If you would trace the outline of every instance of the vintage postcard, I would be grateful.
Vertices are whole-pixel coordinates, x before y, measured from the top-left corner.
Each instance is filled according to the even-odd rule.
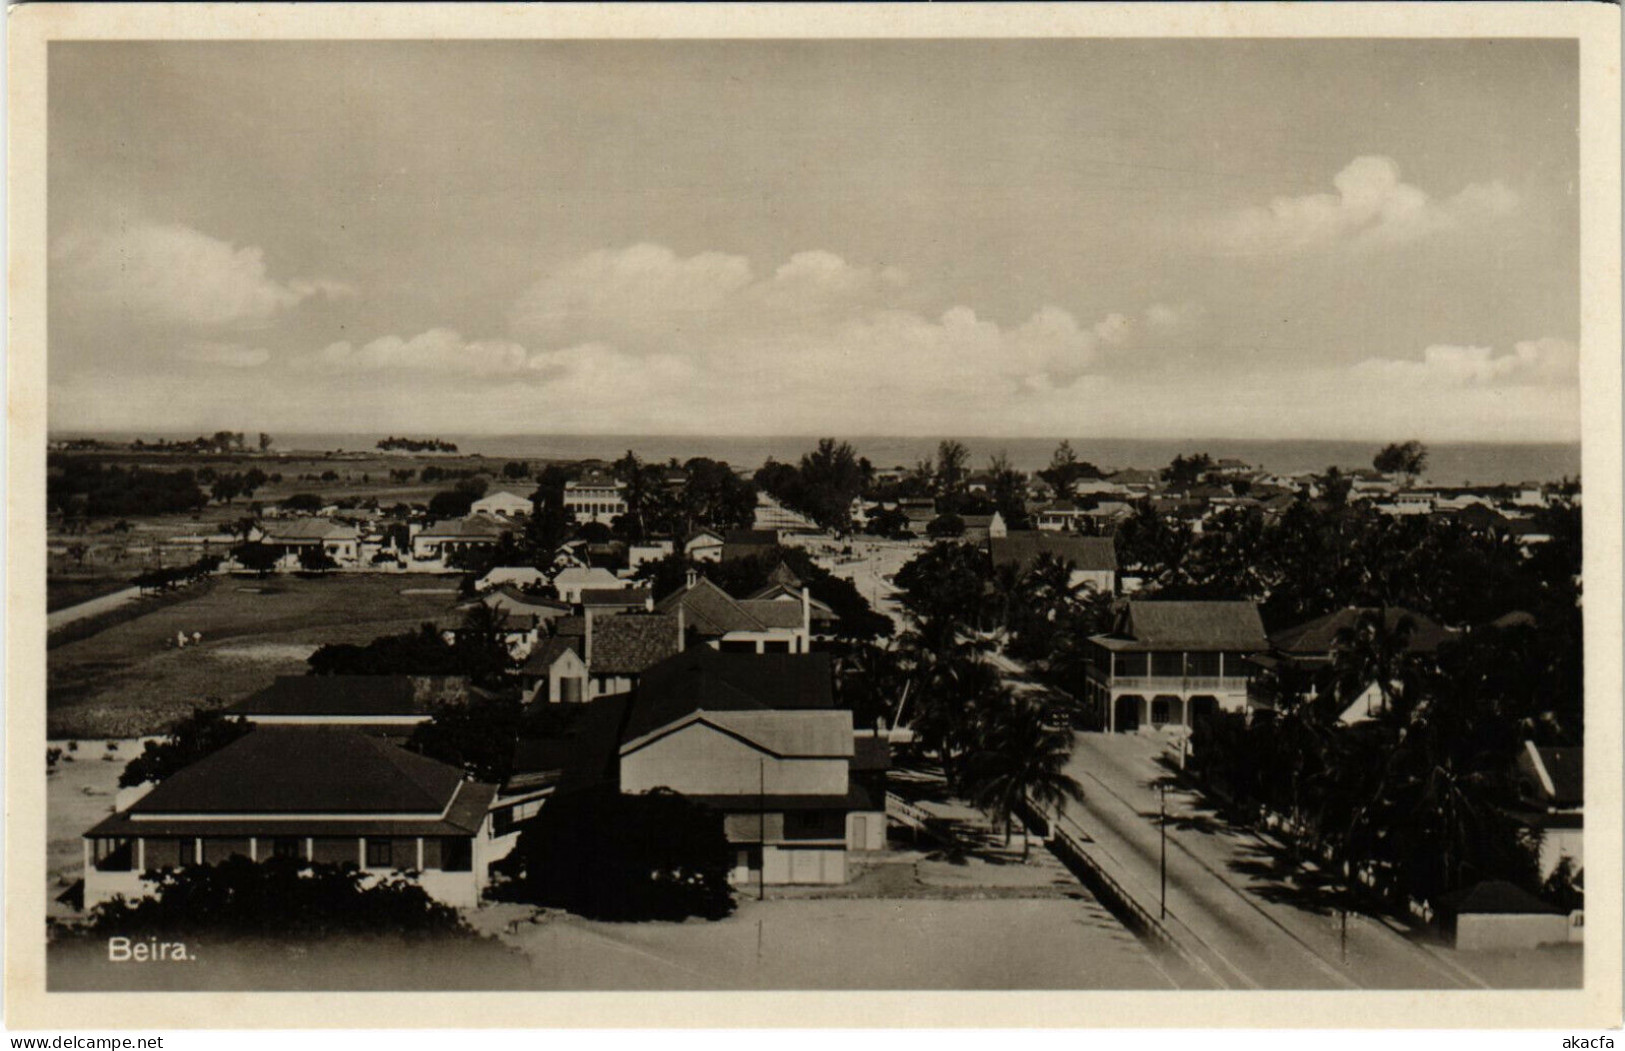
[[[104,1025],[267,1026],[409,1025],[1617,1025],[1620,1020],[1620,598],[1619,9],[1602,5],[172,6],[36,4],[11,11],[6,1000],[12,1025]]]

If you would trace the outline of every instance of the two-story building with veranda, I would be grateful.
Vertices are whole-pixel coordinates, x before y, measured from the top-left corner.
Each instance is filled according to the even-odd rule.
[[[1106,729],[1116,732],[1173,726],[1190,727],[1206,713],[1217,710],[1244,711],[1248,703],[1249,655],[1263,651],[1268,645],[1256,604],[1249,601],[1175,601],[1131,600],[1123,604],[1112,632],[1091,638],[1084,699]]]
[[[730,654],[699,646],[648,669],[630,698],[618,748],[620,791],[631,795],[666,787],[724,814],[724,831],[735,852],[734,881],[747,884],[835,884],[847,882],[847,852],[885,845],[884,763],[874,763],[868,751],[860,763],[851,712],[834,706],[831,659],[826,654]],[[878,782],[868,776],[878,769],[882,773]]]
[[[565,484],[563,501],[566,511],[572,514],[577,524],[593,522],[611,525],[614,519],[627,513],[628,505],[625,494],[626,486],[624,482],[605,475],[591,474]]]
[[[474,906],[487,883],[491,841],[489,811],[497,786],[466,780],[461,770],[405,750],[378,736],[346,730],[261,727],[168,777],[125,808],[106,817],[84,833],[84,904],[87,909],[118,895],[134,900],[151,892],[151,876],[162,869],[215,864],[237,855],[256,861],[278,858],[349,865],[377,878],[409,873],[432,898],[458,907]]]

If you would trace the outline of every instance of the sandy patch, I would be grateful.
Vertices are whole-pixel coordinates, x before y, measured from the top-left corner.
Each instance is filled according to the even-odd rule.
[[[210,656],[228,660],[236,660],[258,662],[303,662],[316,650],[316,645],[293,643],[258,643],[221,646],[210,651]]]

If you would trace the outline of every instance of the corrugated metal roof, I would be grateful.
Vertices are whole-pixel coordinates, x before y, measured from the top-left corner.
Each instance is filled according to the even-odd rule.
[[[1116,571],[1118,567],[1114,539],[1109,537],[1084,537],[1049,531],[1027,530],[1011,532],[1005,537],[994,537],[989,540],[991,558],[995,565],[1013,563],[1023,572],[1029,570],[1042,554],[1047,553],[1072,563],[1075,569],[1083,571]]]
[[[1261,651],[1268,645],[1256,604],[1250,601],[1162,601],[1130,600],[1126,609],[1127,636],[1141,647],[1149,649],[1181,649]]]
[[[714,711],[700,710],[700,719],[739,735],[782,757],[852,757],[855,746],[850,712],[843,710],[804,710]]]

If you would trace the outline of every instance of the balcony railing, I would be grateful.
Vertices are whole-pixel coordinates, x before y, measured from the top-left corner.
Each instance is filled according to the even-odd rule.
[[[1228,691],[1241,691],[1247,688],[1249,680],[1247,676],[1139,676],[1111,675],[1096,669],[1090,669],[1090,677],[1102,685],[1122,689],[1176,691],[1200,691],[1205,690]]]

